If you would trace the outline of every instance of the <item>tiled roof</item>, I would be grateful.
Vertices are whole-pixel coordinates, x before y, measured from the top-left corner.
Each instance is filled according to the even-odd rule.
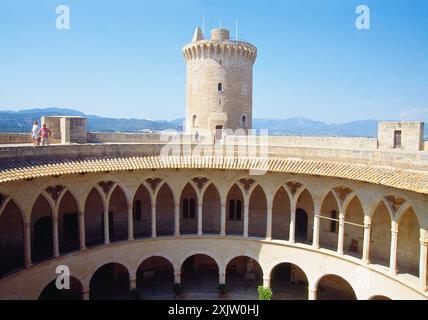
[[[382,185],[394,188],[406,190],[428,195],[428,172],[424,171],[358,164],[312,160],[277,158],[246,158],[224,157],[196,157],[188,156],[176,157],[172,156],[168,157],[140,157],[106,158],[71,160],[66,159],[53,161],[15,161],[0,163],[0,183],[51,176],[78,174],[87,173],[159,169],[201,169],[224,170],[265,170],[271,172],[287,173],[311,175],[340,178]]]

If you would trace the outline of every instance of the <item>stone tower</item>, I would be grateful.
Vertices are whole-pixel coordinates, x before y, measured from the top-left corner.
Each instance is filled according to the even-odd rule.
[[[186,119],[186,134],[192,134],[197,131],[201,134],[211,134],[222,135],[223,130],[230,129],[234,131],[241,128],[246,131],[252,128],[252,110],[253,66],[257,56],[257,47],[245,42],[230,40],[229,30],[223,29],[212,29],[210,41],[205,39],[199,26],[195,32],[192,42],[183,48],[183,52],[187,65],[187,96]]]

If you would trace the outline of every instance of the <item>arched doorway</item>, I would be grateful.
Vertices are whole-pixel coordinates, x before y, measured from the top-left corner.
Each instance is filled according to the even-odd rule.
[[[305,273],[297,266],[293,264],[289,263],[281,263],[274,268],[271,273],[271,288],[273,293],[272,300],[308,300],[308,281]]]
[[[165,258],[155,256],[157,257],[151,257],[145,260],[139,267],[137,271],[137,281],[136,285],[138,290],[142,293],[143,299],[147,300],[149,299],[160,300],[173,299],[174,297],[173,291],[174,279],[174,272],[173,265]]]
[[[249,220],[248,222],[249,226],[248,228],[249,236],[265,238],[266,236],[267,211],[267,202],[265,194],[263,190],[259,184],[253,191],[250,198],[249,205]]]
[[[90,247],[102,244],[104,243],[104,218],[103,220],[104,212],[104,207],[102,198],[99,192],[96,188],[93,188],[86,198],[85,207],[85,238],[86,246]]]
[[[33,207],[31,216],[32,234],[32,261],[37,262],[49,258],[53,256],[53,227],[52,214],[51,209],[48,202],[43,196],[39,196]]]
[[[174,228],[175,222],[174,211],[175,213],[174,204],[174,197],[172,192],[169,186],[165,183],[160,189],[157,195],[156,202],[156,230],[158,236],[170,236],[174,235]]]
[[[203,198],[203,221],[202,219],[203,227],[203,234],[220,234],[221,222],[221,211],[220,196],[217,189],[214,185],[215,184],[211,184],[205,191]]]
[[[81,284],[79,280],[73,277],[70,277],[70,289],[65,289],[59,290],[56,286],[56,280],[51,281],[43,290],[40,294],[38,300],[83,300],[83,289]]]
[[[321,210],[319,241],[320,248],[328,249],[333,251],[337,251],[338,244],[339,218],[339,207],[336,199],[331,191],[330,191],[324,199],[322,203]]]
[[[250,299],[248,300],[258,299],[257,287],[263,284],[263,272],[258,262],[252,258],[245,256],[241,256],[233,259],[229,262],[226,268],[226,284],[227,290],[231,296],[241,299]]]
[[[335,275],[326,275],[321,278],[318,282],[317,289],[317,300],[355,300],[357,299],[354,291],[352,287],[346,280],[339,276]]]
[[[71,193],[67,191],[61,200],[58,210],[58,221],[59,243],[59,249],[61,253],[65,253],[79,249],[79,235],[78,208],[77,203],[75,199]]]
[[[0,216],[0,279],[4,275],[10,272],[24,267],[24,225],[21,212],[17,206],[13,201],[9,201]]]
[[[308,215],[305,210],[301,209],[297,209],[296,212],[296,227],[295,238],[296,242],[306,243],[308,240]]]
[[[183,287],[183,291],[185,294],[201,298],[203,297],[209,299],[216,296],[219,282],[219,268],[215,260],[210,256],[203,254],[197,254],[187,258],[183,263],[181,269],[181,283]]]
[[[148,191],[144,185],[141,185],[137,191],[134,197],[133,208],[134,230],[134,236],[136,239],[150,237],[151,235],[151,225],[152,221],[151,212],[151,200],[150,195]]]
[[[283,187],[281,187],[276,194],[273,201],[272,214],[272,238],[279,240],[289,240],[290,218],[290,201],[287,193]]]
[[[244,208],[244,201],[242,193],[238,186],[235,183],[229,191],[226,202],[226,235],[238,235],[242,236],[243,232]]]
[[[122,300],[127,299],[129,292],[130,287],[129,276],[129,272],[123,265],[115,263],[109,263],[99,268],[94,274],[91,279],[90,284],[90,300]]]
[[[197,209],[198,204],[197,201],[197,195],[195,190],[191,184],[187,184],[183,190],[181,195],[180,202],[180,233],[185,235],[188,234],[197,234],[198,230],[198,216]]]

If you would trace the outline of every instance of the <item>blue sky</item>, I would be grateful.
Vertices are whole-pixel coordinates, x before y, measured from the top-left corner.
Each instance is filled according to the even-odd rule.
[[[207,37],[211,28],[218,27],[220,22],[234,33],[236,17],[240,20],[239,37],[256,45],[259,54],[254,70],[254,117],[261,118],[305,117],[326,122],[342,122],[364,119],[428,119],[428,0],[375,0],[371,1],[335,0],[183,0],[177,1],[111,0],[1,0],[0,8],[0,111],[52,106],[74,108],[89,114],[127,118],[172,119],[185,116],[185,64],[181,52],[181,47],[191,40],[195,27],[202,24],[202,16],[205,15]],[[71,8],[71,31],[58,31],[55,26],[55,7],[62,3]],[[371,30],[360,31],[355,28],[355,9],[360,4],[366,4],[371,10]]]

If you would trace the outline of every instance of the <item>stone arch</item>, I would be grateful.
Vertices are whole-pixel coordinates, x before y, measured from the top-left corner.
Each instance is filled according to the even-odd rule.
[[[152,233],[151,227],[152,223],[151,207],[152,201],[150,193],[145,184],[141,184],[136,191],[133,197],[133,216],[134,224],[133,222],[134,230],[134,237],[138,239],[139,238],[143,238],[150,237]]]
[[[263,275],[264,277],[263,269],[257,260],[251,257],[244,255],[240,256],[236,256],[228,261],[225,268],[226,284],[228,290],[233,294],[239,292],[240,296],[244,295],[249,299],[257,299],[257,288],[259,285],[263,285]]]
[[[88,194],[85,201],[85,238],[86,246],[89,247],[96,245],[104,244],[104,215],[105,205],[102,193],[101,194],[98,188],[94,187]]]
[[[312,234],[314,210],[314,202],[311,194],[306,187],[298,196],[296,203],[296,210],[295,233],[295,241],[303,243],[310,243],[312,238]]]
[[[339,217],[340,210],[338,201],[333,192],[334,191],[329,191],[325,196],[321,202],[320,219],[320,236],[319,243],[321,248],[329,249],[337,252],[338,241]]]
[[[193,293],[196,289],[196,292],[199,297],[216,291],[219,283],[219,276],[220,266],[217,260],[210,255],[203,253],[196,254],[192,254],[185,259],[181,265],[181,281],[184,291],[188,293]]]
[[[389,267],[390,259],[391,237],[391,218],[389,210],[387,206],[383,200],[378,202],[378,203],[372,211],[371,220],[371,243],[369,257],[371,263],[377,264]]]
[[[128,239],[128,200],[126,195],[123,189],[118,185],[112,190],[112,192],[108,198],[109,204],[109,237],[111,242],[120,241],[124,241]]]
[[[229,190],[226,199],[226,235],[243,235],[244,227],[244,195],[242,191],[239,186],[235,182]]]
[[[174,274],[175,272],[173,264],[170,259],[163,256],[155,255],[143,260],[137,269],[136,278],[136,289],[142,292],[144,299],[172,299],[173,297],[172,290],[174,282]]]
[[[271,269],[270,276],[271,281],[270,286],[272,290],[274,300],[308,300],[308,286],[309,282],[306,273],[298,266],[294,264],[286,262],[282,262],[277,264]]]
[[[170,236],[174,234],[175,216],[175,200],[173,192],[169,185],[165,182],[160,187],[156,195],[156,231],[157,235],[162,236]]]
[[[315,288],[317,289],[317,300],[356,300],[357,298],[354,290],[347,280],[337,275],[332,274],[328,274],[323,276],[317,280]]]
[[[355,195],[346,207],[344,207],[345,219],[346,222],[344,228],[344,253],[360,258],[362,258],[362,254],[364,237],[364,215],[365,215],[363,207],[358,196]]]
[[[23,268],[25,263],[24,231],[24,224],[23,215],[20,209],[13,200],[9,198],[2,211],[0,217],[0,279],[4,275],[9,273],[15,270]]]
[[[59,243],[59,247],[60,253],[64,253],[72,251],[79,249],[79,208],[77,200],[71,192],[68,190],[60,197],[58,207],[58,223]]]
[[[264,238],[266,237],[267,215],[267,200],[266,195],[263,189],[259,184],[253,190],[250,196],[249,201],[249,215],[248,228],[249,236],[259,237]]]
[[[392,300],[392,299],[386,296],[382,295],[373,295],[375,296],[371,296],[368,300]]]
[[[128,297],[130,286],[130,274],[128,269],[123,265],[119,263],[107,263],[98,268],[93,274],[89,283],[90,293],[90,300],[109,300],[124,299]]]
[[[31,214],[31,225],[32,261],[35,262],[41,261],[48,258],[53,257],[54,252],[53,243],[53,214],[54,210],[45,196],[41,194],[34,203]]]
[[[220,194],[217,188],[213,182],[205,189],[203,196],[203,218],[202,220],[203,234],[220,234],[221,230],[221,203]]]
[[[285,188],[281,185],[275,193],[273,200],[272,207],[272,238],[278,240],[289,240],[290,219],[291,203],[289,194]]]
[[[39,295],[38,300],[83,300],[83,288],[82,284],[79,279],[71,276],[70,279],[70,289],[64,290],[58,290],[56,286],[56,279],[52,280],[48,285],[46,285]]]
[[[181,193],[180,200],[180,234],[197,234],[198,230],[198,195],[196,190],[191,183],[187,183],[183,189]]]
[[[420,233],[420,228],[416,214],[412,207],[408,207],[399,218],[398,223],[398,235],[397,258],[397,267],[398,273],[408,273],[415,276],[419,276],[419,259],[420,247],[419,243]]]

